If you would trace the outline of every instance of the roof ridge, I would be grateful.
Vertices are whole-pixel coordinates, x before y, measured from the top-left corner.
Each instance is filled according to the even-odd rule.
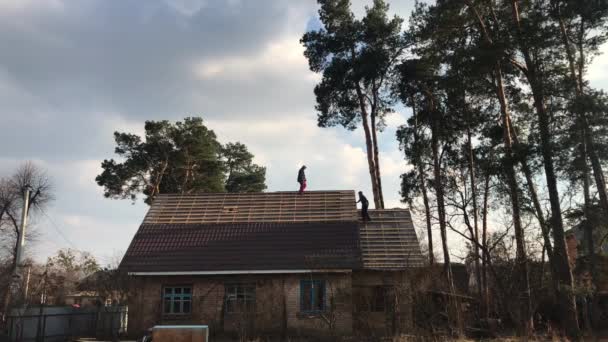
[[[281,191],[276,191],[254,192],[200,192],[181,194],[183,193],[163,193],[156,195],[156,198],[160,197],[175,196],[180,196],[187,197],[191,196],[210,195],[240,196],[242,195],[253,196],[261,195],[282,194],[299,194],[299,191],[293,191],[283,190]],[[314,193],[312,194],[335,193],[348,193],[355,192],[355,190],[349,189],[334,189],[332,190],[306,190],[303,194],[307,194]]]

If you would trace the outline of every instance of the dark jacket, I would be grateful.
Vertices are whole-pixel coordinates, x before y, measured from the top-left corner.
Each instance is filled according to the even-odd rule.
[[[365,196],[361,194],[359,194],[359,201],[357,203],[361,202],[362,206],[363,207],[367,207],[369,206],[369,202]]]
[[[300,168],[299,172],[298,173],[297,181],[298,183],[302,183],[302,182],[306,181],[305,170],[304,168]]]

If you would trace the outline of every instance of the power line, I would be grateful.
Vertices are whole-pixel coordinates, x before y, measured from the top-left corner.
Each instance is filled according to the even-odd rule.
[[[51,225],[56,232],[72,247],[75,249],[78,249],[74,243],[63,233],[59,227],[55,222],[45,211],[40,208],[39,207],[40,210],[47,218],[51,223]]]

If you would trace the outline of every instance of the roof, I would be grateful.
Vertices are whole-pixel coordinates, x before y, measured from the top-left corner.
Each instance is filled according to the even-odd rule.
[[[120,266],[132,272],[180,272],[213,271],[275,270],[336,269],[352,269],[358,267],[357,230],[355,223],[261,223],[183,224],[161,225],[143,224],[137,233]]]
[[[424,261],[420,248],[409,210],[405,209],[390,209],[388,210],[368,210],[372,221],[360,223],[360,244],[362,257],[363,267],[367,269],[400,269],[405,267],[422,266]]]
[[[189,195],[167,194],[156,197],[144,220],[144,224],[205,224],[247,222],[349,222],[356,220],[356,212],[354,191],[309,191],[301,195],[296,192],[238,193],[205,193]]]
[[[422,258],[409,211],[405,209],[381,210],[370,210],[373,222],[363,224],[358,220],[354,191],[316,191],[300,194],[293,192],[226,194],[162,195],[155,200],[130,245],[119,267],[131,273],[146,274],[197,274],[238,272],[249,273],[255,271],[352,270],[363,267],[373,269],[400,269],[421,264]]]

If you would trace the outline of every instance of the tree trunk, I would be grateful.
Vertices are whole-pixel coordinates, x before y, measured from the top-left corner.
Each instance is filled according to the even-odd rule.
[[[543,237],[544,247],[546,250],[550,265],[553,296],[557,296],[559,286],[555,274],[557,274],[556,263],[553,254],[553,249],[551,241],[551,234],[549,225],[546,221],[542,207],[540,203],[530,167],[524,155],[520,155],[519,158],[520,164],[525,177],[528,189],[536,214],[537,219],[541,228],[541,232]],[[513,141],[515,145],[519,145],[519,141],[513,124],[511,123],[510,127],[512,135]]]
[[[432,231],[431,214],[426,185],[426,180],[424,166],[419,153],[416,153],[417,159],[415,162],[419,173],[421,190],[423,199],[423,203],[425,208],[425,215],[428,238],[429,258],[429,263],[431,266],[434,265],[433,241]],[[418,120],[416,108],[415,103],[413,98],[412,101],[412,114],[414,118],[414,144],[417,148],[419,143],[418,128]]]
[[[488,171],[485,176],[484,187],[483,199],[482,220],[482,251],[483,255],[482,262],[482,271],[483,293],[484,297],[483,299],[484,317],[489,320],[490,312],[489,287],[488,280],[488,276],[487,269],[489,261],[489,255],[487,252],[487,218],[488,208],[489,194],[490,174]]]
[[[587,149],[584,140],[580,145],[581,158],[583,158],[583,173],[584,213],[585,217],[584,226],[584,238],[587,250],[589,261],[589,271],[591,275],[592,284],[597,288],[598,280],[596,269],[596,258],[593,233],[595,223],[595,219],[591,213],[591,201],[590,188],[589,171],[587,163]],[[586,321],[588,330],[593,332],[597,324],[596,314],[596,310],[598,306],[598,297],[593,292],[591,300],[590,307],[586,308],[585,317],[591,315],[590,319]],[[586,132],[582,132],[583,136]]]
[[[16,233],[16,240],[15,244],[12,249],[10,269],[10,273],[11,277],[14,274],[17,267],[17,251],[19,243],[19,230],[17,222],[13,217],[13,216],[9,214],[9,218],[12,223]],[[12,308],[11,301],[15,299],[12,298],[11,289],[11,278],[9,278],[4,299],[3,315],[2,319],[6,320],[7,315],[9,315]]]
[[[363,126],[364,130],[366,146],[366,151],[371,182],[374,200],[374,204],[376,209],[381,208],[379,200],[379,196],[375,164],[373,156],[374,155],[373,148],[372,138],[369,125],[367,109],[364,101],[362,92],[359,86],[357,84],[356,90],[360,105]]]
[[[430,207],[425,181],[426,183],[426,177],[425,179],[423,167],[420,164],[418,167],[419,177],[420,175],[421,188],[425,210],[425,216],[427,229],[427,233],[429,258],[429,263],[431,266],[435,263],[433,242],[432,229],[431,216]]]
[[[519,155],[519,161],[526,180],[528,189],[536,214],[541,230],[549,259],[552,260],[553,254],[553,250],[550,238],[550,234],[549,227],[544,216],[544,212],[542,208],[534,182],[531,169],[524,155]],[[510,126],[513,141],[515,145],[519,145],[520,143],[515,129],[512,122]]]
[[[378,200],[380,207],[376,207],[376,209],[385,209],[384,203],[382,187],[380,167],[379,156],[379,152],[377,135],[376,118],[376,114],[374,111],[371,115],[371,125],[373,149],[374,157],[375,169],[376,181],[378,188]]]
[[[553,152],[551,134],[549,130],[549,120],[544,103],[545,99],[543,85],[536,73],[537,69],[530,55],[528,47],[523,41],[518,6],[518,0],[511,0],[512,14],[518,31],[519,43],[527,68],[526,76],[530,85],[538,118],[543,161],[552,214],[551,223],[554,242],[554,249],[555,269],[558,273],[554,275],[559,283],[558,299],[561,307],[562,318],[567,335],[572,338],[578,338],[580,332],[578,326],[575,298],[573,292],[573,279],[568,258],[562,218],[560,201],[553,161]]]
[[[473,237],[475,241],[474,247],[475,257],[475,271],[478,295],[480,302],[482,301],[482,294],[481,273],[480,266],[479,237],[478,218],[477,195],[477,191],[475,175],[475,165],[472,144],[472,139],[469,120],[467,117],[467,142],[469,170],[469,174],[471,186],[471,190],[472,198],[474,235]]]
[[[590,160],[597,189],[600,200],[600,204],[604,212],[608,214],[608,196],[606,190],[606,182],[604,177],[602,168],[601,163],[597,155],[594,142],[592,136],[591,129],[586,118],[584,118],[585,134],[585,141],[587,146],[588,154]]]
[[[453,287],[453,282],[450,262],[450,258],[447,240],[447,232],[445,211],[444,192],[441,176],[441,168],[439,158],[437,133],[434,127],[432,133],[432,149],[434,173],[434,185],[436,196],[438,216],[441,236],[445,273],[450,287]]]
[[[530,299],[530,292],[528,266],[525,248],[524,234],[521,221],[520,208],[518,193],[519,191],[516,178],[513,155],[510,125],[510,116],[506,97],[504,91],[504,87],[501,68],[499,62],[496,62],[495,69],[495,73],[497,84],[498,97],[501,109],[503,125],[503,131],[505,147],[505,171],[511,199],[513,221],[516,243],[516,260],[519,278],[517,281],[519,286],[520,306],[520,315],[521,329],[520,334],[523,336],[529,336],[533,328],[532,321],[532,313]]]
[[[154,179],[153,183],[150,184],[150,194],[148,197],[150,201],[149,205],[153,202],[156,197],[160,192],[160,185],[162,182],[162,180],[168,166],[168,157],[166,157],[161,164],[160,169],[157,174],[153,177]]]
[[[444,193],[444,188],[441,173],[441,168],[439,156],[439,143],[437,133],[437,119],[432,117],[431,130],[431,145],[433,158],[434,178],[434,185],[436,196],[438,214],[444,262],[444,271],[448,284],[449,292],[452,296],[455,292],[453,277],[447,240],[447,232]],[[450,302],[452,307],[452,311],[455,315],[457,328],[459,335],[463,335],[463,328],[460,313],[460,309],[458,301],[456,297],[450,296]],[[430,109],[433,114],[435,111],[434,106],[431,104]],[[430,103],[434,103],[432,99]]]

